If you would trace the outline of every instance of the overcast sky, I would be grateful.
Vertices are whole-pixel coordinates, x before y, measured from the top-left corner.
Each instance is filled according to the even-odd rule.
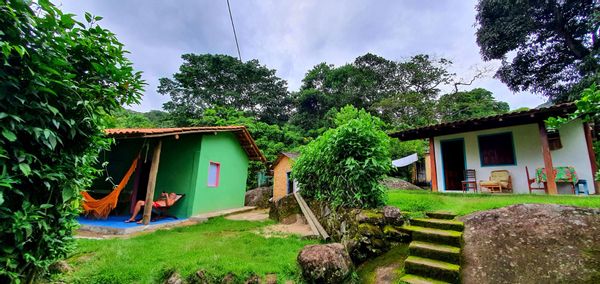
[[[256,59],[268,67],[277,70],[277,75],[286,80],[290,91],[298,90],[305,73],[320,62],[341,65],[352,61],[357,57],[369,52],[394,60],[402,60],[420,53],[451,59],[454,63],[453,71],[460,77],[468,78],[474,74],[473,67],[488,65],[497,67],[498,63],[482,62],[475,40],[475,0],[446,0],[334,1],[314,0],[298,1],[230,0],[243,60]],[[172,77],[182,62],[180,55],[186,53],[211,53],[237,56],[232,30],[225,0],[164,1],[120,0],[54,0],[64,11],[81,15],[86,11],[105,18],[99,24],[113,31],[130,52],[129,57],[148,83],[142,103],[128,108],[140,111],[159,109],[169,98],[156,92],[159,77]],[[496,99],[509,102],[511,109],[522,107],[535,107],[544,101],[542,97],[526,93],[513,94],[501,81],[492,78],[493,72],[487,78],[476,81],[472,87],[483,87],[493,92]]]

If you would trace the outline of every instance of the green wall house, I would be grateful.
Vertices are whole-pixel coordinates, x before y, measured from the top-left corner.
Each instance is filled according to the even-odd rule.
[[[113,187],[111,183],[118,183],[136,157],[140,155],[135,172],[120,195],[116,214],[125,215],[130,214],[133,205],[138,200],[145,200],[151,178],[152,163],[158,162],[158,169],[155,176],[154,199],[159,198],[162,192],[174,192],[186,195],[169,209],[169,213],[181,218],[185,218],[202,213],[219,210],[243,207],[249,161],[253,160],[265,162],[265,158],[256,145],[246,128],[241,126],[217,127],[160,128],[154,129],[106,129],[107,136],[115,138],[116,142],[111,149],[102,156],[101,160],[109,162],[104,177],[98,180],[90,191],[101,197]],[[104,180],[110,176],[113,180]],[[157,149],[159,154],[155,157]]]

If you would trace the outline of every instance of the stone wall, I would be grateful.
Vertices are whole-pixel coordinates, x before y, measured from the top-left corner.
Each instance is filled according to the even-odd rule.
[[[410,242],[410,235],[399,229],[407,219],[398,208],[387,206],[380,209],[367,210],[363,209],[338,208],[334,211],[325,203],[307,200],[309,206],[325,230],[330,236],[332,241],[342,243],[346,248],[355,264],[359,264],[368,259],[376,257],[386,252],[396,243]],[[272,203],[269,215],[271,219],[286,224],[295,223],[299,218],[303,218],[302,212],[293,195],[288,195]]]
[[[387,206],[381,209],[370,210],[339,208],[334,211],[327,205],[323,203],[314,201],[308,201],[309,206],[323,227],[330,235],[333,241],[342,243],[347,249],[354,263],[358,264],[387,252],[393,245],[397,243],[410,241],[410,236],[398,229],[406,219],[397,208]]]

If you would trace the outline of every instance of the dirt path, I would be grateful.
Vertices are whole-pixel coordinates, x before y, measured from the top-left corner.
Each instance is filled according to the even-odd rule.
[[[256,232],[267,237],[275,237],[280,236],[284,237],[288,235],[299,235],[305,237],[312,236],[313,233],[308,224],[304,220],[300,220],[295,223],[291,224],[282,224],[280,223],[268,226],[263,228],[259,231]],[[268,209],[260,209],[242,213],[230,215],[224,218],[231,220],[260,221],[269,220],[268,213]]]
[[[225,219],[233,220],[258,221],[263,221],[268,219],[270,217],[268,216],[269,210],[267,209],[258,209],[260,210],[255,210],[226,216]]]

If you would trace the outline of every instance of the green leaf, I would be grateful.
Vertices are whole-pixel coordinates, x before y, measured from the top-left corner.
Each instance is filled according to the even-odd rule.
[[[17,140],[17,138],[15,134],[11,131],[7,129],[4,129],[2,132],[2,134],[8,141],[13,142]]]
[[[73,198],[75,196],[75,192],[73,188],[71,187],[67,187],[62,190],[63,203],[64,202],[66,202]]]
[[[89,23],[91,23],[92,19],[92,16],[89,12],[85,12],[84,16],[86,21]]]
[[[39,207],[42,209],[47,209],[52,207],[55,205],[49,204],[43,204]]]
[[[31,169],[29,165],[27,164],[21,163],[20,165],[19,163],[19,168],[21,171],[25,176],[29,176],[31,172]]]
[[[4,203],[4,199],[3,194],[0,190],[0,206]]]
[[[56,92],[49,88],[45,87],[39,87],[39,90],[42,91],[49,93],[56,96],[57,94]]]

